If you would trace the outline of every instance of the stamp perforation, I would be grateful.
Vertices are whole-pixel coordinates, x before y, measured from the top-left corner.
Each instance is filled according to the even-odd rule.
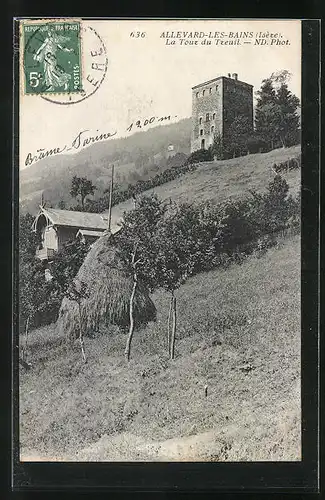
[[[20,88],[21,92],[24,96],[61,95],[75,95],[84,92],[83,85],[83,64],[82,23],[81,18],[52,18],[46,19],[20,20],[20,39],[21,43],[20,58],[20,70],[21,83]],[[58,82],[58,86],[69,85],[66,89],[59,91],[50,90],[49,92],[40,90],[34,92],[30,85],[27,92],[26,69],[26,55],[27,47],[31,40],[33,35],[27,39],[25,29],[28,26],[40,26],[40,31],[42,26],[56,26],[58,31],[63,30],[57,26],[72,25],[78,24],[78,30],[74,30],[70,29],[69,32],[77,31],[74,42],[76,51],[72,48],[62,47],[59,43],[67,36],[50,31],[48,36],[44,40],[40,39],[43,44],[38,50],[43,49],[46,54],[42,54],[43,60],[45,77],[50,81],[50,86],[54,87],[54,81]],[[69,71],[62,69],[59,65],[55,53],[58,48],[63,52],[71,52],[75,54],[78,64],[73,66],[78,68],[78,89],[71,88],[70,80],[75,77],[75,69],[73,74],[70,67]],[[35,71],[33,74],[38,86],[38,78],[44,75]],[[36,69],[38,67],[36,63],[33,67]],[[47,39],[47,45],[44,45]]]

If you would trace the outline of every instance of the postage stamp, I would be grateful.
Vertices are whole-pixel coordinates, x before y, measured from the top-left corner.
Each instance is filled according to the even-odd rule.
[[[23,65],[24,81],[23,90],[25,94],[33,94],[78,93],[82,91],[82,75],[80,21],[64,21],[50,22],[49,21],[34,23],[22,23],[23,41]]]

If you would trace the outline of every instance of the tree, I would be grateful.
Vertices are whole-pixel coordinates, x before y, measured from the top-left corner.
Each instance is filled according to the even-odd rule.
[[[46,265],[35,256],[37,247],[40,242],[40,237],[32,229],[32,225],[34,218],[31,214],[27,214],[20,217],[19,240],[19,314],[20,331],[25,333],[26,340],[28,340],[28,334],[30,329],[56,320],[64,294],[69,284],[76,275],[80,267],[89,248],[89,245],[76,240],[66,243],[60,251],[54,256],[50,269],[52,277],[52,281],[46,281],[45,276]]]
[[[147,165],[148,165],[149,161],[149,156],[147,155],[148,154],[142,153],[136,158],[135,163],[136,170],[141,169]]]
[[[268,103],[256,111],[256,132],[259,137],[268,145],[268,149],[274,149],[278,144],[279,137],[278,136],[278,125],[281,120],[281,110],[278,104],[274,103]]]
[[[220,133],[216,133],[214,136],[213,144],[211,145],[210,150],[214,158],[218,159],[216,160],[221,160],[224,158],[224,154],[223,143],[222,137]]]
[[[225,135],[223,147],[223,151],[229,156],[233,157],[237,156],[241,156],[244,152],[248,153],[248,143],[253,131],[252,130],[251,123],[248,117],[242,115],[238,115],[232,122],[227,129]]]
[[[143,263],[141,259],[137,259],[137,250],[138,244],[135,242],[133,250],[131,253],[131,257],[130,266],[132,270],[133,283],[132,290],[130,297],[129,308],[129,316],[130,320],[129,329],[129,333],[127,339],[125,350],[125,356],[128,362],[130,358],[131,346],[132,339],[133,337],[135,324],[134,319],[134,303],[135,295],[137,291],[138,283],[138,266]]]
[[[20,333],[24,332],[25,339],[24,346],[21,351],[21,356],[23,361],[27,362],[28,344],[28,338],[30,329],[33,325],[34,318],[40,306],[45,298],[44,289],[42,281],[42,274],[44,279],[44,275],[41,267],[41,263],[36,260],[35,256],[28,258],[23,258],[20,260],[19,271],[19,313]]]
[[[70,285],[65,294],[69,300],[76,302],[78,306],[79,328],[79,335],[78,339],[79,341],[83,360],[85,364],[87,361],[84,345],[84,332],[83,317],[82,313],[81,304],[83,300],[89,297],[89,294],[87,284],[81,281],[80,283],[73,281]]]
[[[97,188],[93,185],[92,181],[84,177],[80,178],[81,177],[74,176],[72,180],[70,192],[71,196],[75,198],[80,195],[81,204],[83,212],[84,210],[86,197],[94,194],[94,192]]]
[[[177,325],[176,322],[176,300],[175,291],[186,281],[187,273],[186,257],[183,253],[185,247],[183,246],[184,240],[182,240],[181,234],[177,232],[176,225],[172,226],[174,220],[168,217],[164,224],[160,229],[156,237],[159,244],[157,250],[156,263],[157,281],[159,286],[170,294],[170,302],[169,313],[167,323],[167,344],[170,357],[174,358],[176,332]]]
[[[25,215],[20,216],[19,225],[19,287],[20,325],[20,330],[25,331],[26,339],[26,345],[27,343],[28,335],[31,319],[33,318],[35,311],[35,299],[37,290],[34,284],[34,275],[39,269],[39,262],[36,261],[35,255],[39,240],[38,235],[32,231],[32,225],[35,217],[28,213]]]
[[[174,156],[169,157],[167,160],[167,164],[169,168],[179,167],[183,165],[186,161],[187,159],[187,155],[181,152],[177,152]]]
[[[34,217],[29,213],[20,216],[19,221],[19,256],[20,260],[26,257],[35,257],[37,246],[40,242],[40,236],[32,230],[32,226],[34,221]]]
[[[276,92],[273,85],[271,78],[267,78],[262,81],[262,85],[259,91],[256,93],[258,97],[257,103],[255,109],[255,132],[266,144],[271,144],[271,150],[275,139],[274,124],[273,126],[274,107],[276,104]]]
[[[276,133],[280,140],[283,147],[289,146],[295,143],[298,137],[299,125],[299,117],[297,112],[300,102],[296,96],[290,92],[286,83],[282,83],[278,89],[276,95],[277,113],[276,120]]]
[[[32,224],[35,218],[28,213],[20,217],[19,232],[19,328],[20,332],[24,332],[25,336],[25,343],[22,352],[23,361],[26,362],[28,345],[28,337],[30,329],[37,324],[39,316],[43,314],[48,308],[50,317],[52,310],[52,306],[50,290],[51,284],[45,281],[45,268],[42,262],[35,256],[37,247],[40,241],[38,235],[32,231]]]
[[[66,209],[66,204],[64,200],[60,200],[58,204],[58,208],[63,210]]]
[[[200,269],[203,260],[202,255],[205,253],[203,249],[206,245],[210,247],[211,241],[207,236],[207,234],[201,223],[199,215],[200,211],[196,208],[185,203],[181,205],[172,205],[158,225],[154,245],[156,250],[155,265],[155,279],[157,286],[167,291],[170,295],[170,301],[169,314],[167,324],[167,342],[170,358],[173,359],[175,354],[175,342],[177,326],[177,321],[176,308],[177,302],[175,293],[178,289],[189,277]]]
[[[63,295],[71,282],[76,276],[88,252],[90,247],[89,243],[80,241],[79,238],[71,241],[66,242],[63,246],[54,256],[51,265],[51,273],[53,277],[53,288],[56,288],[59,294]]]
[[[256,201],[253,207],[251,224],[255,229],[256,236],[260,237],[266,235],[272,236],[274,234],[287,229],[290,219],[295,225],[299,216],[299,200],[294,200],[289,193],[289,186],[285,179],[277,173],[274,178],[269,184],[265,194],[258,194],[254,191],[250,191]]]
[[[289,186],[285,179],[281,175],[277,174],[268,186],[268,191],[264,196],[264,210],[265,214],[264,218],[267,226],[267,231],[271,234],[275,232],[285,230],[289,218],[291,214],[292,197],[289,194]]]
[[[124,214],[122,225],[120,233],[117,239],[118,255],[122,262],[126,273],[131,277],[133,282],[129,305],[130,325],[125,350],[125,356],[128,362],[130,360],[131,345],[135,327],[134,314],[133,309],[135,297],[139,286],[147,288],[150,292],[156,288],[156,277],[154,264],[156,251],[155,244],[155,234],[157,226],[166,209],[166,205],[157,199],[156,195],[135,198],[135,209],[125,213]]]
[[[272,77],[269,77],[269,78],[262,80],[262,84],[260,89],[256,93],[258,97],[257,105],[256,107],[256,111],[265,105],[270,104],[274,104],[276,99],[276,92],[273,84]]]
[[[289,74],[286,70],[272,75],[267,79],[263,81],[261,88],[257,93],[258,99],[255,111],[255,126],[256,134],[269,145],[272,149],[278,145],[286,147],[297,142],[299,135],[299,118],[297,111],[300,104],[299,99],[288,90],[287,82]]]
[[[177,321],[175,292],[191,275],[202,270],[213,257],[216,249],[217,234],[219,230],[215,217],[208,218],[205,212],[207,207],[195,207],[185,203],[181,205],[172,204],[168,205],[159,201],[155,194],[150,197],[135,198],[135,209],[124,214],[124,219],[121,231],[117,239],[118,253],[123,263],[127,274],[132,277],[133,283],[130,299],[130,326],[125,351],[126,360],[129,359],[132,339],[134,331],[133,303],[138,287],[144,285],[151,293],[157,288],[162,288],[170,294],[170,306],[167,327],[167,341],[170,358],[174,359]]]
[[[215,211],[208,205],[195,206],[184,203],[180,205],[169,203],[169,205],[163,204],[155,197],[144,197],[137,201],[135,210],[126,214],[124,218],[125,225],[119,238],[120,255],[124,261],[128,273],[133,276],[133,286],[130,301],[130,309],[132,313],[132,305],[139,282],[152,292],[157,288],[162,288],[170,294],[170,301],[169,314],[167,322],[167,340],[169,355],[173,360],[175,353],[175,343],[177,324],[177,317],[176,310],[177,302],[175,293],[182,284],[191,276],[203,270],[213,267],[216,253],[219,251],[222,234],[222,214]],[[130,312],[130,328],[125,353],[128,360],[134,327],[134,322]]]
[[[291,74],[288,70],[281,70],[277,72],[273,72],[270,77],[270,79],[274,84],[275,86],[280,85],[289,81],[292,75]]]

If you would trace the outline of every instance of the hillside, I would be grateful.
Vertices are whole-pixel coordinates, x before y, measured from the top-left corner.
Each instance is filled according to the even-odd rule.
[[[70,204],[72,200],[69,193],[71,180],[74,175],[85,176],[93,181],[97,187],[96,196],[100,195],[110,184],[110,168],[112,161],[116,166],[116,182],[124,186],[141,178],[147,178],[166,168],[166,157],[168,145],[173,144],[175,152],[190,153],[191,119],[183,119],[176,123],[154,127],[146,131],[136,133],[126,138],[112,139],[96,143],[85,148],[74,154],[60,154],[38,162],[20,171],[20,198],[22,210],[34,213],[38,207],[43,190],[45,200],[55,204],[62,200]]]
[[[227,270],[215,270],[192,278],[177,292],[179,324],[174,362],[168,359],[166,345],[166,320],[168,313],[168,297],[163,293],[156,293],[153,298],[158,312],[158,321],[135,333],[130,363],[126,363],[123,355],[125,335],[112,329],[93,339],[85,339],[89,362],[83,365],[77,343],[68,350],[65,341],[52,326],[30,333],[30,361],[33,365],[32,371],[21,373],[20,408],[21,460],[66,460],[95,461],[125,460],[236,461],[300,461],[300,237],[294,236],[281,241],[263,256],[252,256],[241,265],[234,264]]]
[[[300,145],[288,148],[274,150],[267,153],[254,154],[227,160],[213,162],[201,163],[197,170],[188,173],[172,181],[145,192],[144,194],[155,193],[163,200],[171,199],[178,202],[186,202],[193,203],[209,201],[213,203],[219,203],[228,198],[236,198],[245,196],[249,194],[249,190],[264,191],[268,184],[274,177],[274,173],[271,168],[274,163],[278,164],[300,154]],[[287,181],[293,194],[297,193],[301,187],[300,170],[280,173]],[[112,213],[113,223],[118,222],[125,211],[133,208],[133,201],[129,200],[113,207]]]

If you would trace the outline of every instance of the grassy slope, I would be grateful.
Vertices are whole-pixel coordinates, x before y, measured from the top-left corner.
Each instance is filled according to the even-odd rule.
[[[22,459],[107,460],[300,460],[300,249],[299,238],[295,236],[282,241],[261,258],[251,257],[240,266],[234,265],[227,270],[216,270],[190,279],[178,292],[178,311],[179,325],[175,361],[167,359],[165,340],[169,298],[162,292],[153,297],[158,310],[158,321],[135,334],[131,361],[127,367],[123,357],[125,335],[116,332],[86,341],[89,363],[83,366],[77,343],[67,353],[65,344],[52,327],[31,333],[30,361],[35,365],[32,371],[21,375],[21,431]],[[254,369],[246,373],[240,369],[249,362]],[[204,395],[204,386],[208,385],[208,396]]]
[[[254,189],[258,191],[263,191],[274,177],[274,173],[271,168],[274,163],[278,164],[298,155],[300,151],[300,146],[295,146],[290,148],[274,150],[268,153],[250,155],[229,160],[203,163],[194,171],[146,192],[147,193],[154,192],[163,200],[171,199],[180,202],[210,201],[215,203],[223,201],[227,198],[241,197],[248,194],[248,189]],[[293,171],[281,174],[287,181],[292,192],[297,192],[300,187],[300,171]],[[113,207],[112,213],[113,221],[119,220],[125,210],[130,210],[134,206],[130,200]]]

